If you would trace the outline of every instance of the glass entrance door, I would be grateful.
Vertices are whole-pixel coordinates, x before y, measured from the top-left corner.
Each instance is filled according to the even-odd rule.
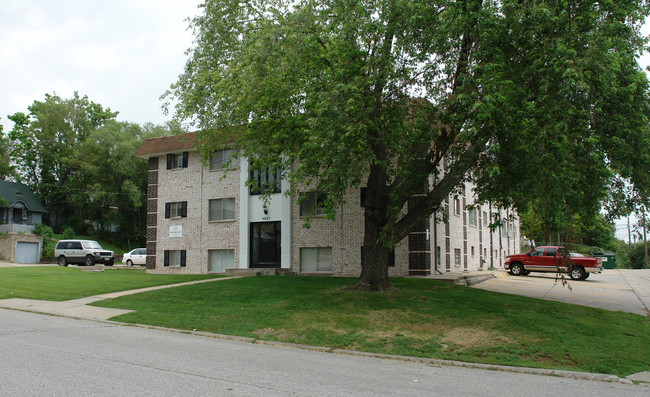
[[[250,268],[279,268],[281,257],[281,222],[255,222],[250,224]]]

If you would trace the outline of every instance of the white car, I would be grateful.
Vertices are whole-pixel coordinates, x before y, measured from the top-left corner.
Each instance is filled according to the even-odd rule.
[[[136,248],[129,252],[124,254],[123,257],[122,262],[129,266],[133,266],[134,264],[141,265],[146,265],[146,248]]]

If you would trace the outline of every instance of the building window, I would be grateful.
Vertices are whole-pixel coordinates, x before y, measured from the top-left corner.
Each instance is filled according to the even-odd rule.
[[[454,197],[453,204],[454,202],[454,215],[460,215],[461,210],[460,209],[460,200],[458,197]]]
[[[361,207],[365,207],[365,205],[367,189],[366,187],[362,187],[361,189],[360,187],[360,205]]]
[[[318,247],[316,248],[300,248],[300,256],[301,272],[332,272],[332,247]]]
[[[235,155],[235,151],[231,149],[224,149],[222,150],[218,150],[212,153],[210,157],[210,171],[228,169],[236,168],[234,163],[236,159]]]
[[[470,226],[477,226],[477,212],[475,208],[469,208],[468,211],[468,221]]]
[[[186,267],[186,250],[164,250],[164,267]]]
[[[174,154],[167,154],[167,170],[171,169],[188,168],[188,159],[189,155],[187,151],[182,153]]]
[[[300,203],[300,216],[322,215],[326,213],[323,204],[326,199],[327,194],[324,192],[309,192],[304,194]]]
[[[266,192],[277,193],[281,193],[281,171],[273,167],[268,167],[263,170],[251,170],[250,175],[250,183],[251,181],[250,192],[251,195],[258,195]]]
[[[165,204],[165,218],[183,218],[187,217],[187,201],[183,201],[181,202],[170,202]]]
[[[208,250],[208,260],[209,272],[223,272],[227,269],[234,268],[234,249],[216,249],[214,250]]]
[[[461,250],[459,249],[454,249],[455,259],[455,267],[460,267],[461,265]]]
[[[215,199],[209,200],[209,221],[214,221],[235,220],[235,198],[224,198],[222,199]]]
[[[483,211],[483,224],[484,226],[488,226],[489,222],[488,221],[488,216],[486,211]]]
[[[471,257],[474,258],[475,256],[475,246],[471,246]]]

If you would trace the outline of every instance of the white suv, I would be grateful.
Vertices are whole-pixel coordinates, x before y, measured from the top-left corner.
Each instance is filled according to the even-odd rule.
[[[70,263],[84,264],[88,266],[92,266],[96,263],[102,263],[108,266],[112,266],[115,260],[115,256],[113,251],[103,249],[98,242],[90,240],[60,240],[56,246],[54,252],[54,256],[59,266],[66,266]]]

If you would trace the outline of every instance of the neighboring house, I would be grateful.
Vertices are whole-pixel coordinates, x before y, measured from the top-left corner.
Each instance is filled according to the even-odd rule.
[[[32,234],[33,228],[35,224],[41,223],[46,210],[26,185],[20,183],[0,181],[0,196],[9,206],[0,206],[0,252],[0,260],[21,263],[39,263],[42,246],[42,237]]]
[[[244,157],[225,168],[233,149],[225,148],[214,153],[208,164],[204,164],[195,148],[196,139],[193,133],[144,140],[135,155],[149,161],[147,234],[147,270],[153,273],[200,273],[223,272],[228,269],[281,268],[304,274],[324,274],[338,276],[359,276],[363,239],[363,197],[366,189],[350,189],[345,196],[346,203],[338,208],[334,221],[318,215],[319,192],[307,192],[307,199],[298,204],[296,199],[282,193],[288,189],[288,182],[272,171],[250,173],[258,182],[273,187],[275,192],[267,204],[246,184],[249,174],[249,163]],[[444,207],[448,215],[448,222],[436,221],[432,218],[396,245],[389,269],[389,276],[430,275],[436,272],[461,272],[502,266],[506,255],[520,252],[519,220],[517,216],[504,210],[498,212],[486,205],[470,208],[474,201],[468,184],[464,193],[457,196],[451,195],[445,200]],[[492,232],[488,226],[494,216],[510,217],[503,225]],[[316,207],[310,228],[303,228],[304,216]]]

